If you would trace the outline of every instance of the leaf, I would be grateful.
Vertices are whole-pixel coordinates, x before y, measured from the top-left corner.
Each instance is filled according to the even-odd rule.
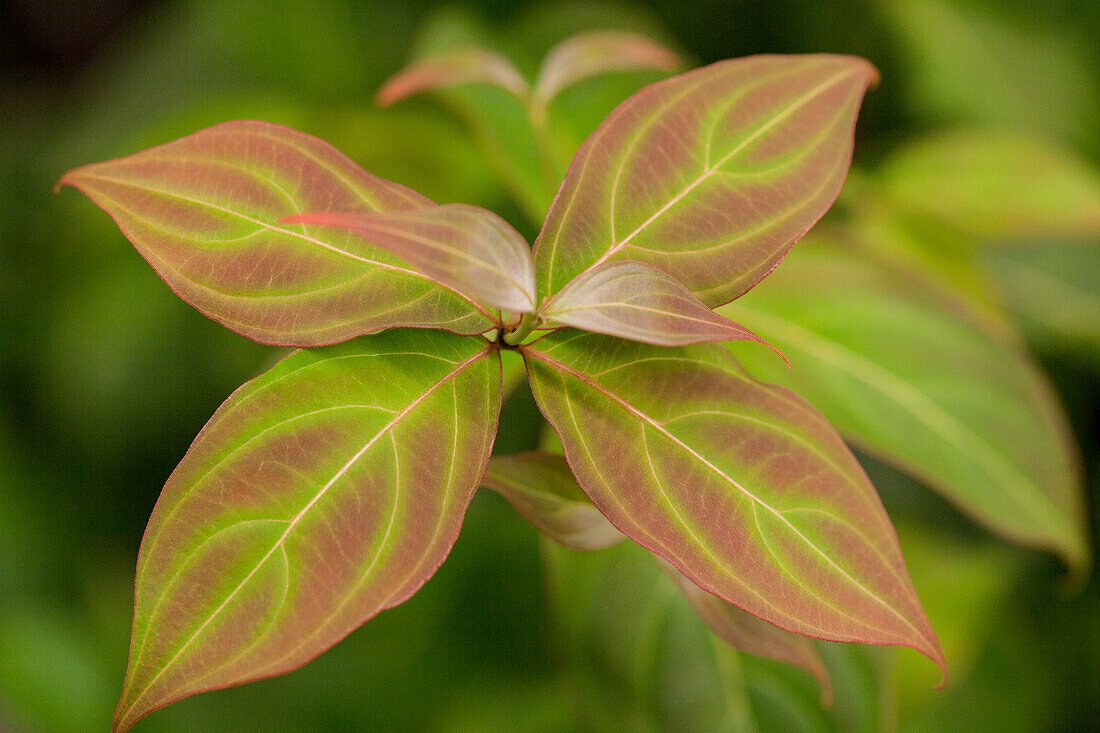
[[[723,655],[738,663],[737,655],[715,639],[669,580],[660,571],[650,554],[633,542],[623,542],[596,552],[576,553],[544,541],[541,553],[546,566],[547,594],[557,639],[561,639],[562,664],[586,730],[603,731],[710,733],[714,731],[755,731],[742,680],[722,670]]]
[[[1028,340],[1043,349],[1079,351],[1096,363],[1100,363],[1100,253],[1095,246],[1063,245],[1044,243],[1035,246],[991,248],[984,251],[981,263],[991,274],[1003,292],[1006,303],[1022,320],[1028,333]]]
[[[880,169],[881,186],[894,207],[938,216],[974,237],[985,239],[1021,239],[1031,237],[1093,238],[1100,235],[1100,175],[1084,161],[1069,152],[1035,138],[993,130],[971,129],[939,133],[908,144],[887,160]]]
[[[522,348],[539,408],[561,438],[567,460],[584,491],[620,531],[667,560],[700,587],[785,630],[825,639],[911,646],[943,666],[941,651],[909,580],[889,519],[859,464],[825,420],[796,395],[783,388],[754,381],[722,346],[707,344],[667,349],[564,329]]]
[[[387,106],[422,92],[468,83],[483,83],[499,87],[510,92],[520,99],[527,99],[528,87],[526,80],[508,59],[490,49],[470,47],[454,50],[412,63],[388,79],[377,92],[376,101],[379,105]]]
[[[578,486],[563,457],[538,451],[492,457],[482,484],[503,496],[517,512],[549,538],[570,550],[583,551],[597,550],[614,544],[625,538],[592,504]]]
[[[662,559],[658,558],[661,567],[685,597],[698,615],[717,636],[734,649],[745,653],[785,662],[810,673],[820,685],[822,705],[829,706],[832,701],[832,689],[828,673],[812,641],[807,637],[787,632],[703,590]]]
[[[534,97],[544,105],[563,89],[584,79],[605,73],[645,69],[671,71],[681,64],[677,54],[647,38],[638,34],[619,31],[598,31],[574,36],[558,44],[549,51],[541,64],[535,84]]]
[[[788,385],[814,403],[854,444],[923,480],[978,521],[1009,538],[1056,551],[1078,570],[1087,565],[1089,553],[1076,452],[1055,392],[1029,356],[1012,341],[1003,341],[980,325],[986,320],[961,297],[950,298],[925,271],[887,267],[865,252],[816,239],[804,244],[779,275],[747,300],[721,309],[733,317],[749,319],[793,359],[790,373],[745,354],[752,371]]]
[[[895,733],[899,730],[897,689],[893,678],[898,656],[890,649],[865,645],[819,643],[815,644],[834,685],[834,703],[828,708],[822,707],[819,687],[808,683],[807,676],[802,670],[761,657],[744,655],[740,659],[752,709],[760,730],[769,732],[810,731],[817,733]],[[943,695],[943,691],[933,690],[932,695]],[[922,682],[927,689],[927,677]]]
[[[175,293],[209,317],[258,342],[283,345],[314,346],[343,341],[359,335],[397,326],[435,327],[468,334],[489,330],[492,322],[480,306],[439,287],[392,256],[341,231],[313,235],[302,226],[284,227],[275,223],[287,215],[318,209],[364,212],[428,208],[433,203],[410,189],[368,174],[325,142],[285,127],[260,122],[242,121],[221,124],[130,156],[73,169],[58,182],[78,188],[104,209]]]
[[[876,79],[876,71],[864,60],[844,56],[812,55],[808,56],[759,56],[721,62],[648,86],[619,106],[581,146],[550,210],[534,249],[540,296],[550,296],[580,274],[611,259],[634,259],[657,267],[684,284],[711,308],[741,295],[772,270],[791,247],[829,207],[839,191],[850,160],[856,111],[865,89]]]
[[[662,346],[678,346],[694,343],[739,340],[750,340],[764,343],[759,337],[738,324],[714,313],[684,286],[665,273],[649,265],[630,260],[608,261],[591,269],[569,283],[541,308],[544,319],[586,330]]]
[[[500,403],[499,361],[485,342],[436,332],[395,331],[323,350],[295,352],[235,392],[208,422],[166,484],[148,525],[139,556],[130,662],[113,729],[122,732],[147,713],[188,695],[282,673],[308,662],[378,612],[405,601],[434,573],[449,551],[489,457]]]
[[[535,278],[530,249],[524,238],[499,216],[479,207],[462,204],[451,204],[422,210],[376,213],[321,212],[300,214],[283,219],[281,223],[301,223],[344,230],[366,239],[372,244],[399,256],[417,270],[438,283],[479,301],[484,305],[521,313],[533,312],[535,308]]]
[[[1053,20],[1058,14],[1042,4],[1011,5],[954,2],[950,0],[890,0],[875,4],[874,13],[886,20],[898,78],[905,91],[900,98],[905,107],[901,113],[928,120],[959,120],[1048,133],[1055,137],[1092,145],[1096,139],[1098,89],[1094,55],[1094,23],[1067,7],[1062,16],[1076,19],[1073,28]]]

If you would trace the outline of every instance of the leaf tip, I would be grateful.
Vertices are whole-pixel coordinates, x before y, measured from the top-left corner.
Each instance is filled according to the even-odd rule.
[[[852,67],[860,71],[866,88],[871,90],[876,89],[881,80],[881,74],[875,65],[867,59],[860,56],[851,55],[845,57]]]
[[[1067,569],[1066,575],[1058,581],[1058,593],[1066,598],[1075,596],[1082,591],[1088,583],[1092,573],[1092,560],[1087,539],[1081,537],[1081,541],[1074,541],[1066,542],[1063,547],[1057,549],[1057,553],[1065,564]]]
[[[378,106],[384,108],[388,107],[409,96],[411,92],[403,91],[399,83],[400,79],[395,76],[387,80],[376,92],[373,98],[374,103]]]
[[[939,667],[940,673],[940,680],[932,688],[936,690],[941,690],[946,688],[948,680],[948,674],[946,662],[942,648],[935,634],[929,627],[928,632],[931,636],[921,638],[926,644],[912,647],[926,656]]]
[[[766,341],[761,339],[760,342],[769,348],[781,357],[786,365],[789,372],[792,368],[791,363],[789,359],[785,354],[785,353],[773,345]]]
[[[137,710],[136,705],[138,699],[130,699],[130,686],[125,686],[121,695],[112,720],[111,733],[124,733],[143,717],[152,711],[151,709]]]
[[[70,186],[79,189],[78,181],[79,173],[84,167],[78,167],[65,172],[55,183],[52,188],[53,194],[58,194],[63,186]]]
[[[819,684],[820,692],[820,703],[823,709],[830,709],[834,702],[834,693],[830,676],[819,658],[817,658],[815,668],[811,670],[811,674]]]

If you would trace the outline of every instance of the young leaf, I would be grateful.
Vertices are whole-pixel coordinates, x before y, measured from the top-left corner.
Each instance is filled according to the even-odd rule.
[[[492,457],[482,484],[503,496],[519,514],[554,541],[570,550],[585,551],[601,549],[621,541],[624,537],[594,506],[578,486],[563,457],[538,451]]]
[[[764,341],[738,324],[714,313],[682,284],[663,272],[649,265],[630,260],[608,261],[590,269],[569,283],[540,309],[547,320],[596,332],[662,346],[677,346],[695,343],[741,340]]]
[[[673,71],[681,62],[675,53],[645,37],[637,34],[619,31],[599,31],[573,36],[558,44],[548,52],[541,65],[535,85],[534,97],[544,105],[563,89],[584,79],[600,74],[641,69],[653,69],[663,71]]]
[[[488,461],[500,404],[500,366],[493,349],[482,341],[436,332],[395,331],[323,350],[295,352],[235,392],[208,422],[168,481],[152,515],[139,555],[130,661],[113,728],[122,732],[147,713],[188,695],[287,672],[312,659],[375,614],[406,600],[437,570],[455,540],[466,508]]]
[[[400,257],[424,275],[487,306],[523,313],[535,311],[535,278],[530,248],[521,235],[499,216],[479,207],[461,204],[451,204],[421,210],[372,213],[321,212],[300,214],[283,219],[282,223],[302,223],[348,231]]]
[[[730,646],[739,651],[784,662],[803,669],[813,676],[820,686],[822,704],[828,706],[832,701],[832,690],[829,675],[812,641],[807,637],[787,632],[701,589],[666,561],[658,557],[658,562],[666,574],[675,584],[699,616],[715,634]]]
[[[1019,541],[1056,551],[1078,570],[1088,562],[1089,553],[1078,464],[1065,419],[1052,388],[1028,356],[1015,343],[1002,341],[979,326],[985,319],[962,298],[948,298],[943,289],[924,285],[928,273],[889,268],[867,253],[816,239],[785,264],[782,272],[747,300],[721,309],[735,317],[749,319],[795,359],[790,373],[752,358],[753,371],[787,384],[812,401],[854,444],[920,478],[984,525]]]
[[[611,259],[635,259],[656,266],[684,284],[710,307],[725,303],[745,292],[774,268],[790,248],[826,211],[839,191],[851,157],[854,121],[863,92],[877,78],[874,68],[864,60],[845,56],[812,55],[808,56],[759,56],[721,62],[648,86],[619,106],[581,146],[550,211],[534,248],[541,296],[552,295],[581,273]]]
[[[423,209],[434,205],[428,199],[398,184],[372,176],[323,141],[285,127],[261,122],[227,122],[127,157],[81,167],[66,173],[58,184],[77,187],[105,210],[174,292],[197,309],[235,331],[263,343],[303,346],[324,345],[395,326],[435,327],[468,334],[486,331],[492,322],[479,306],[438,286],[391,255],[343,232],[307,233],[302,226],[279,226],[279,218],[319,208],[358,212]]]
[[[826,421],[793,392],[754,381],[722,346],[707,344],[668,349],[564,329],[523,348],[537,404],[560,437],[570,466],[589,497],[620,531],[664,558],[701,587],[785,630],[825,639],[911,646],[943,666],[942,653],[908,577],[889,519],[859,464]]]
[[[467,83],[483,83],[500,87],[524,100],[528,95],[528,86],[526,80],[508,59],[493,51],[482,48],[463,48],[412,63],[387,80],[377,92],[376,101],[379,105],[388,106],[411,96],[427,91]]]

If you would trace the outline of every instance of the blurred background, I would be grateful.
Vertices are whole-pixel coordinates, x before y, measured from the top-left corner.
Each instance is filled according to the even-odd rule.
[[[1100,476],[1100,245],[1097,172],[1100,158],[1100,4],[1093,0],[881,0],[573,2],[462,2],[143,0],[10,0],[0,5],[0,599],[0,732],[107,731],[126,664],[136,552],[160,487],[204,422],[233,389],[282,355],[231,333],[175,299],[101,211],[69,188],[54,196],[53,183],[70,167],[130,153],[228,119],[250,118],[282,123],[326,139],[376,174],[410,185],[439,202],[463,201],[492,208],[533,238],[537,205],[506,186],[462,106],[430,95],[380,111],[371,100],[382,80],[425,51],[473,41],[502,50],[530,75],[551,45],[580,30],[619,28],[642,32],[678,51],[693,65],[760,52],[846,52],[870,58],[883,75],[861,112],[849,200],[904,171],[906,145],[956,131],[1008,137],[1056,162],[1057,185],[1025,180],[1023,204],[1004,191],[1003,207],[1031,224],[999,232],[948,209],[954,242],[999,239],[974,259],[1058,390],[1082,453],[1094,535]],[[950,684],[937,692],[932,667],[912,652],[823,644],[838,700],[823,710],[810,677],[767,660],[715,656],[677,605],[640,628],[570,618],[570,609],[612,590],[569,561],[547,568],[537,535],[497,496],[479,492],[449,560],[412,601],[380,615],[316,661],[286,676],[184,700],[137,724],[135,731],[434,731],[711,730],[725,724],[762,730],[1085,731],[1100,729],[1100,583],[1070,584],[1056,558],[997,539],[911,480],[868,458],[866,464],[896,524],[915,585],[949,654]],[[621,99],[657,74],[620,74],[572,90],[570,124],[578,141]],[[528,393],[507,402],[498,452],[533,448],[539,432]],[[941,205],[944,187],[924,187],[911,195]],[[715,717],[715,706],[740,710],[733,718]],[[959,181],[972,164],[959,154]]]

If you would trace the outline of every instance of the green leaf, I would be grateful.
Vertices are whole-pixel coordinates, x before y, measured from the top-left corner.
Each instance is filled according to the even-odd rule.
[[[738,657],[709,633],[671,581],[663,576],[650,554],[631,541],[595,552],[575,553],[545,542],[543,546],[550,606],[571,691],[588,730],[603,731],[710,733],[714,731],[754,731],[743,681],[735,674]],[[722,670],[722,661],[732,662],[733,670]]]
[[[831,205],[839,190],[851,158],[853,125],[862,95],[877,73],[865,60],[842,56],[812,55],[808,56],[759,56],[720,62],[646,87],[619,106],[581,146],[552,206],[534,249],[540,296],[551,296],[580,274],[610,259],[632,259],[656,266],[684,284],[711,308],[739,296],[771,271],[791,247]]]
[[[597,550],[621,541],[624,537],[593,505],[577,484],[564,457],[539,451],[531,451],[524,453],[496,456],[491,459],[482,484],[503,496],[517,512],[549,538],[568,549],[579,551]]]
[[[787,632],[703,590],[664,560],[658,560],[665,573],[676,585],[698,615],[720,639],[736,650],[754,655],[785,662],[809,672],[820,685],[822,705],[829,706],[832,701],[832,690],[828,673],[812,641],[807,637]]]
[[[127,157],[76,168],[58,182],[78,188],[109,213],[137,249],[177,294],[206,315],[258,342],[312,347],[396,326],[436,327],[471,335],[491,328],[489,315],[468,299],[443,289],[390,254],[363,243],[361,239],[340,231],[313,236],[300,226],[284,227],[276,223],[285,216],[317,209],[364,212],[428,208],[433,203],[410,189],[368,174],[325,142],[285,127],[259,122],[227,122]]]
[[[762,341],[759,337],[738,324],[714,313],[682,284],[657,268],[632,260],[614,260],[595,266],[573,280],[540,308],[546,320],[591,331],[663,346],[677,346],[695,343],[740,340]]]
[[[1100,175],[1084,161],[1065,150],[1035,138],[992,130],[970,129],[936,134],[919,140],[900,149],[882,165],[879,173],[883,191],[895,208],[938,216],[974,237],[985,239],[1019,239],[1031,237],[1091,238],[1100,236]]]
[[[569,465],[594,504],[626,535],[666,559],[700,587],[785,630],[825,639],[911,646],[943,666],[942,654],[907,575],[892,526],[865,474],[839,437],[818,413],[789,390],[753,381],[724,347],[708,344],[669,349],[564,329],[523,348],[536,401],[561,439]]]
[[[900,64],[896,80],[906,111],[918,118],[931,121],[960,120],[1041,132],[1091,145],[1096,142],[1098,79],[1095,70],[1095,29],[1086,16],[1070,27],[1054,19],[1059,13],[1044,3],[997,3],[950,0],[887,0],[873,4],[874,12],[884,18],[891,36],[891,52]],[[1062,9],[1065,18],[1088,14],[1085,4],[1077,10]]]
[[[1030,341],[1045,349],[1056,347],[1062,354],[1067,350],[1080,352],[1100,364],[1100,252],[1096,246],[1042,244],[1036,246],[991,248],[984,251],[981,261],[1003,292],[1006,305],[1021,318]]]
[[[295,352],[235,392],[215,413],[166,484],[146,531],[139,556],[130,662],[113,729],[120,732],[151,711],[186,696],[286,672],[314,658],[372,616],[407,599],[434,573],[449,551],[489,457],[500,403],[500,366],[492,346],[440,332],[396,331],[327,349]]]
[[[282,222],[308,224],[344,230],[365,238],[372,244],[399,256],[420,272],[444,286],[475,299],[487,306],[520,313],[535,312],[535,278],[530,248],[521,235],[499,216],[479,207],[462,204],[451,204],[421,210],[375,213],[315,212],[286,217]]]
[[[598,31],[576,35],[563,41],[552,48],[543,60],[535,84],[534,98],[545,105],[561,90],[586,78],[607,73],[645,69],[672,71],[681,64],[679,57],[672,51],[639,34],[621,31]]]
[[[414,95],[429,91],[461,84],[479,83],[497,86],[513,94],[520,99],[526,99],[528,95],[528,86],[525,79],[509,60],[496,52],[485,48],[470,47],[457,49],[411,63],[386,81],[376,94],[376,102],[384,107]]]
[[[751,321],[793,359],[789,374],[745,353],[753,372],[790,386],[816,405],[856,445],[923,480],[984,525],[1011,538],[1058,552],[1077,570],[1088,563],[1088,551],[1076,453],[1054,390],[1026,353],[1012,341],[1002,341],[980,326],[986,318],[961,297],[953,298],[925,271],[887,267],[867,252],[817,241],[804,243],[770,282],[746,301],[726,306],[721,312]]]

